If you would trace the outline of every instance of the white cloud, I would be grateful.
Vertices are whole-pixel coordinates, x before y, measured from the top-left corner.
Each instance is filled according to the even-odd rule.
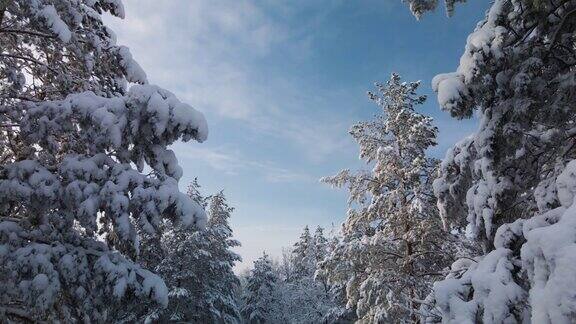
[[[159,3],[152,0],[125,0],[127,15],[126,21],[112,20],[112,28],[118,33],[120,43],[127,43],[136,58],[146,70],[151,81],[169,89],[186,101],[209,115],[242,121],[247,127],[289,142],[313,162],[323,161],[331,155],[350,148],[346,132],[347,125],[334,116],[318,116],[313,119],[308,118],[304,106],[316,110],[316,105],[327,104],[303,82],[282,76],[268,75],[261,71],[262,61],[272,53],[282,52],[288,61],[293,56],[296,61],[299,55],[307,55],[313,42],[313,31],[325,15],[326,10],[321,10],[305,24],[295,30],[289,28],[286,21],[275,19],[263,8],[252,1],[178,0]],[[286,16],[284,20],[297,13],[295,6],[289,2],[266,4]]]
[[[303,172],[298,172],[280,167],[269,161],[264,162],[251,160],[244,157],[237,150],[227,149],[212,149],[195,145],[188,145],[184,143],[177,143],[175,147],[176,152],[181,164],[186,164],[190,161],[197,161],[205,164],[216,170],[228,175],[236,175],[240,173],[259,175],[267,181],[272,183],[289,182],[316,182],[317,178]]]

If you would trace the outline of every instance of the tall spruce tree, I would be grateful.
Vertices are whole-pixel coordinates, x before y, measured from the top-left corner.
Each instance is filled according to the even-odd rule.
[[[326,237],[324,235],[324,230],[321,226],[317,226],[313,237],[314,247],[314,259],[316,263],[323,261],[326,255],[328,246],[328,241]]]
[[[280,301],[277,286],[279,279],[277,274],[273,268],[272,262],[265,252],[260,258],[254,261],[254,265],[247,280],[244,295],[244,306],[241,311],[245,321],[251,324],[276,323],[281,323],[278,318],[283,315],[273,312],[279,309],[279,305]]]
[[[212,317],[216,322],[231,323],[240,322],[241,318],[236,293],[239,283],[238,279],[233,271],[235,263],[241,261],[241,257],[230,249],[240,246],[240,242],[234,239],[232,230],[229,224],[229,219],[234,208],[229,206],[223,192],[219,193],[211,197],[208,210],[209,219],[207,229],[211,244],[210,251],[211,256],[210,263],[210,267],[214,274],[208,284],[208,297],[212,306]]]
[[[316,265],[315,250],[315,243],[313,238],[310,233],[308,226],[305,226],[301,235],[298,241],[294,245],[292,252],[293,256],[292,261],[294,265],[294,279],[299,280],[305,278],[310,278],[314,273]]]
[[[163,259],[157,268],[158,273],[165,279],[169,289],[169,305],[167,309],[155,311],[148,317],[162,321],[181,321],[199,323],[239,323],[241,318],[235,292],[239,282],[232,269],[234,265],[241,258],[230,249],[241,244],[232,238],[232,230],[228,222],[233,210],[228,204],[222,192],[204,199],[200,193],[198,184],[196,180],[189,186],[188,193],[192,199],[207,206],[209,219],[205,230],[179,227],[164,234],[162,238],[162,251]]]

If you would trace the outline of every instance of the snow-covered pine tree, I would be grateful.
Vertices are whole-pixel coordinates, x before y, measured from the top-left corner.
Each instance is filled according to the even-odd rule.
[[[320,323],[325,322],[326,315],[334,306],[331,296],[314,278],[308,277],[295,281],[279,281],[276,287],[277,294],[279,302],[274,310],[276,314],[276,319],[271,323]]]
[[[350,323],[352,314],[345,309],[345,302],[340,290],[330,286],[324,276],[316,273],[318,262],[322,261],[332,246],[324,236],[322,227],[318,226],[315,231],[314,236],[310,237],[308,226],[304,229],[298,242],[290,249],[284,249],[281,262],[273,267],[278,275],[278,281],[276,285],[276,291],[277,301],[274,305],[275,320],[280,322],[299,323]],[[294,247],[301,248],[305,245],[309,246],[298,253],[293,253]],[[300,269],[297,276],[295,269]]]
[[[351,207],[342,229],[344,238],[323,264],[321,273],[325,274],[329,282],[335,285],[346,285],[348,308],[355,309],[360,321],[373,323],[411,321],[417,319],[419,301],[428,294],[431,278],[446,265],[446,257],[442,250],[441,243],[445,238],[432,194],[431,185],[436,167],[436,161],[426,156],[426,149],[435,144],[437,129],[432,124],[432,119],[416,112],[415,107],[424,103],[425,97],[416,94],[419,83],[403,83],[396,73],[385,85],[377,84],[378,93],[369,93],[369,97],[382,109],[382,114],[372,121],[359,123],[353,126],[350,132],[360,146],[360,157],[374,168],[370,171],[352,172],[345,169],[335,176],[322,180],[337,187],[347,187],[350,193],[349,203]]]
[[[233,271],[235,263],[241,261],[241,257],[230,249],[240,246],[240,242],[234,239],[232,230],[229,224],[229,219],[234,208],[229,206],[222,191],[210,198],[208,213],[209,217],[207,230],[210,236],[210,240],[211,244],[210,253],[212,257],[210,260],[210,268],[215,274],[209,284],[208,297],[213,307],[213,317],[217,322],[230,323],[235,323],[240,322],[241,318],[240,311],[236,297],[236,292],[239,282]]]
[[[147,83],[145,74],[132,58],[126,47],[116,45],[113,34],[102,22],[101,15],[105,11],[122,18],[124,14],[121,2],[106,0],[75,1],[67,0],[1,0],[0,5],[0,247],[0,318],[33,321],[105,322],[110,319],[115,310],[132,302],[142,304],[149,300],[165,306],[168,300],[166,287],[162,279],[132,261],[139,253],[138,232],[157,233],[163,220],[168,219],[181,226],[204,226],[206,217],[202,208],[178,190],[178,180],[182,174],[174,153],[166,147],[177,140],[205,141],[207,134],[206,121],[202,115],[167,91]],[[152,172],[142,173],[145,163]],[[142,84],[128,87],[129,82]]]
[[[324,231],[321,226],[317,226],[313,237],[314,247],[313,251],[314,267],[314,279],[319,282],[323,289],[326,294],[330,295],[329,291],[330,291],[329,285],[324,275],[320,273],[317,273],[319,263],[323,261],[326,257],[328,253],[328,241],[323,232]]]
[[[340,324],[349,323],[353,323],[357,320],[355,304],[348,305],[347,292],[347,284],[350,278],[348,277],[351,273],[348,261],[342,258],[342,253],[346,250],[344,246],[341,246],[342,240],[339,236],[333,235],[328,242],[326,256],[324,260],[318,264],[318,268],[316,274],[329,288],[328,293],[332,301],[332,305],[324,315],[323,322],[328,323],[336,323]],[[330,276],[328,281],[327,265],[325,265],[330,261]]]
[[[326,240],[320,227],[316,230],[315,235],[311,236],[309,229],[306,225],[299,239],[294,245],[291,251],[285,249],[282,261],[275,269],[279,278],[276,288],[278,302],[274,311],[277,315],[277,320],[293,323],[316,323],[323,322],[327,313],[334,307],[334,301],[325,280],[315,277],[317,258],[325,256]]]
[[[169,231],[173,225],[171,222],[163,222],[160,226],[162,230],[151,233],[141,230],[138,231],[140,246],[140,252],[137,260],[139,264],[147,269],[157,270],[161,262],[167,263],[179,268],[179,260],[177,255],[167,256],[167,253],[171,253],[175,246],[184,243],[174,238],[176,236],[182,239],[186,238],[199,229],[194,227],[180,228],[177,232]],[[210,197],[203,196],[200,191],[201,188],[196,177],[188,186],[185,194],[206,211]],[[148,316],[151,318],[158,317],[161,312],[159,308],[147,307],[144,309],[137,307],[139,309],[127,310],[131,313],[139,318],[144,318]],[[197,235],[187,243],[185,249],[192,249],[196,241],[204,238]],[[173,276],[166,271],[171,267],[164,267],[165,276]],[[170,308],[175,310],[175,302],[172,302]],[[161,313],[165,314],[170,313],[170,309]],[[208,242],[203,242],[207,246]]]
[[[200,185],[197,178],[196,178],[188,185],[186,193],[188,197],[189,197],[205,209],[208,207],[210,197],[207,197],[203,195],[200,191],[201,186]]]
[[[241,311],[245,321],[251,324],[276,323],[282,323],[277,319],[283,315],[273,311],[279,309],[279,296],[277,286],[279,279],[277,274],[273,268],[272,262],[265,252],[263,256],[254,261],[254,266],[248,277],[244,293],[244,306]]]
[[[299,280],[303,278],[311,278],[315,271],[316,266],[315,243],[313,238],[310,233],[308,226],[305,226],[299,240],[294,245],[292,252],[293,256],[292,258],[294,273],[293,280]]]
[[[165,256],[157,268],[157,272],[165,279],[169,290],[169,308],[156,310],[149,316],[150,319],[162,322],[176,321],[181,322],[195,322],[212,321],[213,306],[204,294],[208,291],[207,282],[211,276],[209,263],[211,258],[210,251],[211,245],[204,231],[192,230],[188,228],[177,227],[163,234],[162,241],[162,246]]]
[[[452,273],[444,280],[435,284],[434,291],[428,300],[434,302],[428,321],[502,323],[524,322],[543,323],[570,323],[576,316],[576,299],[572,293],[576,288],[576,271],[574,241],[576,230],[573,200],[576,121],[575,63],[576,1],[495,0],[483,21],[469,37],[457,71],[435,77],[433,83],[441,107],[457,118],[467,118],[475,112],[480,118],[479,129],[448,152],[441,166],[439,179],[434,182],[434,190],[439,200],[440,211],[446,226],[467,229],[468,235],[482,245],[483,253],[473,260],[458,260],[452,267]]]
[[[150,317],[162,321],[181,321],[199,323],[239,323],[241,318],[235,295],[239,282],[232,269],[235,263],[240,260],[239,256],[230,249],[241,244],[232,238],[232,230],[229,225],[228,220],[233,210],[228,204],[222,192],[204,199],[200,193],[198,184],[195,180],[189,187],[188,192],[192,199],[202,204],[207,202],[209,219],[206,229],[202,230],[180,227],[167,232],[162,238],[162,247],[164,258],[157,268],[159,274],[165,279],[169,289],[169,304],[168,308],[154,312]]]
[[[328,246],[328,241],[326,237],[324,235],[324,230],[321,226],[317,226],[313,237],[314,247],[314,258],[316,263],[323,261],[326,255]]]
[[[293,261],[294,256],[291,248],[282,248],[282,255],[280,263],[279,261],[277,272],[278,270],[279,279],[286,282],[294,282],[294,259]]]

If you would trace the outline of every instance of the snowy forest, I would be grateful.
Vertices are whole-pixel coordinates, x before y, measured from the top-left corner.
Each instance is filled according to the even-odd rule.
[[[250,268],[237,272],[233,268],[242,258],[234,249],[241,245],[230,222],[236,211],[226,190],[207,193],[200,180],[185,183],[173,144],[184,141],[195,147],[208,140],[208,124],[201,107],[193,108],[165,89],[149,83],[145,71],[135,60],[128,47],[118,44],[113,30],[105,24],[104,15],[125,18],[122,0],[0,0],[0,323],[543,323],[576,323],[576,7],[576,0],[486,0],[485,16],[469,34],[455,72],[438,75],[429,81],[438,98],[428,99],[421,93],[421,82],[408,80],[389,70],[389,79],[381,80],[367,94],[375,118],[350,125],[349,134],[354,140],[363,168],[352,167],[316,180],[347,193],[348,211],[335,231],[309,223],[280,256],[269,255],[265,246]],[[475,131],[450,148],[440,160],[428,153],[438,142],[439,126],[421,107],[430,100],[456,121],[469,118],[476,123]],[[437,9],[454,19],[466,0],[395,0],[414,15],[414,25]]]

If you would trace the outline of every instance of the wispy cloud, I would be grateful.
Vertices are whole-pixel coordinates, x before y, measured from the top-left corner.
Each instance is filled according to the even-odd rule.
[[[351,112],[333,109],[334,102],[341,103],[349,99],[349,94],[333,89],[318,91],[320,87],[297,69],[316,53],[316,31],[332,8],[344,1],[322,0],[315,1],[299,0],[260,1],[182,0],[160,1],[148,0],[124,0],[128,17],[123,21],[111,20],[111,26],[118,34],[119,42],[129,46],[134,56],[147,72],[150,81],[174,92],[182,100],[206,114],[211,134],[207,143],[201,145],[178,143],[173,146],[187,176],[198,176],[199,164],[207,174],[201,179],[206,187],[220,187],[224,182],[236,211],[232,221],[236,235],[244,243],[240,250],[245,262],[239,267],[246,267],[265,250],[274,255],[280,255],[281,247],[290,244],[305,224],[311,225],[334,216],[323,207],[309,208],[309,191],[317,185],[322,163],[333,161],[356,150],[346,131],[350,123],[346,118]],[[272,158],[267,151],[270,146],[287,148]],[[231,134],[236,135],[236,141],[217,142]],[[252,187],[270,188],[270,196]],[[236,183],[243,177],[253,177],[255,181]],[[327,203],[326,196],[321,196],[322,202]]]
[[[149,73],[151,80],[176,92],[182,99],[208,114],[219,118],[239,120],[252,129],[288,141],[312,162],[319,162],[346,148],[346,125],[333,114],[310,118],[304,107],[314,109],[316,105],[324,104],[321,97],[301,80],[271,73],[262,67],[271,53],[284,53],[287,60],[295,60],[309,52],[313,42],[314,29],[324,18],[329,7],[336,6],[338,1],[328,5],[322,1],[314,5],[325,10],[319,10],[297,29],[290,28],[287,20],[299,13],[290,2],[260,3],[250,1],[178,0],[161,3],[150,0],[127,1],[128,18],[123,23],[112,22],[122,41],[129,40],[131,49],[136,57]],[[283,20],[273,16],[274,11],[283,13]],[[312,5],[298,1],[299,5],[309,9]],[[316,98],[316,102],[307,102],[304,98]]]
[[[265,180],[271,183],[292,182],[316,182],[317,178],[306,173],[287,169],[280,167],[269,161],[256,161],[243,157],[238,150],[226,149],[212,149],[195,145],[187,145],[183,143],[178,143],[175,148],[183,164],[189,161],[195,161],[203,163],[216,170],[228,175],[237,175],[241,173],[254,175],[255,176],[260,176]]]

